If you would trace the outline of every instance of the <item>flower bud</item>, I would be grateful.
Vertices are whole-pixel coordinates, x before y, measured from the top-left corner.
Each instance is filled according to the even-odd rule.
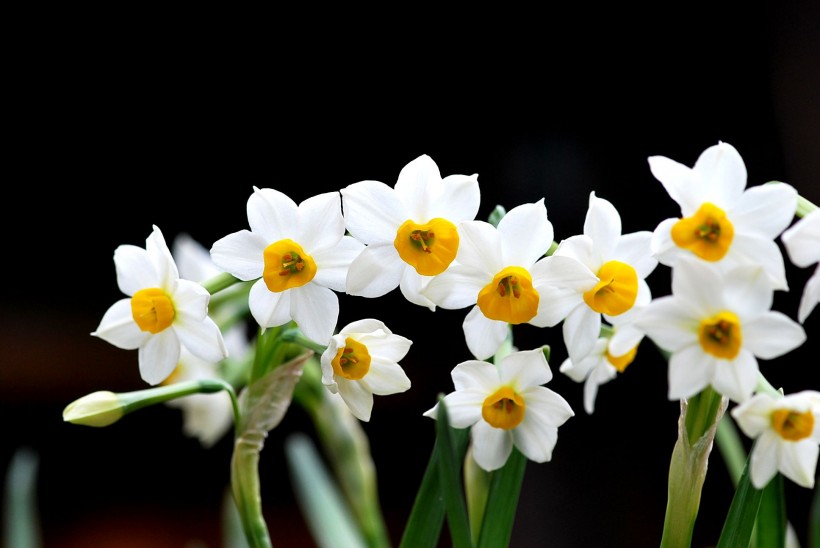
[[[125,413],[124,406],[118,395],[110,391],[97,391],[82,397],[69,404],[63,411],[63,421],[89,426],[102,427],[112,424],[120,419]]]

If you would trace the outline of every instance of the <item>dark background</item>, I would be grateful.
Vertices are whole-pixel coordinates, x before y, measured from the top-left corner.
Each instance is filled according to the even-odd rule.
[[[3,291],[0,295],[0,414],[3,418],[2,470],[19,447],[31,448],[39,457],[37,493],[44,544],[51,547],[220,545],[219,512],[232,449],[229,436],[208,452],[182,435],[179,411],[164,407],[149,408],[103,430],[64,424],[60,414],[67,403],[94,390],[128,391],[147,387],[138,376],[137,356],[90,336],[109,306],[119,297],[112,256],[118,244],[142,245],[155,223],[169,240],[184,230],[208,247],[218,238],[247,227],[245,204],[254,186],[278,188],[297,201],[368,178],[393,185],[402,166],[421,154],[430,154],[444,175],[478,173],[483,200],[478,218],[485,219],[496,204],[511,207],[544,198],[558,240],[581,232],[590,191],[611,201],[623,216],[624,233],[650,229],[680,211],[648,169],[647,156],[662,155],[691,166],[704,149],[722,140],[736,146],[747,166],[749,186],[775,180],[790,182],[805,197],[820,205],[820,26],[816,2],[763,3],[756,8],[683,4],[653,11],[593,10],[466,14],[462,21],[446,21],[436,12],[375,19],[367,29],[340,25],[332,34],[301,19],[283,17],[253,26],[212,13],[108,15],[105,25],[78,13],[48,13],[21,20],[4,87],[15,98],[7,104]],[[557,371],[565,355],[559,329],[519,328],[515,337],[520,349],[552,344],[554,379],[547,385],[568,399],[577,415],[562,426],[552,462],[527,466],[512,546],[601,547],[658,546],[663,524],[669,456],[676,438],[677,403],[666,399],[666,363],[647,342],[626,373],[600,388],[595,415],[583,412],[581,387]],[[467,310],[432,312],[409,304],[396,291],[379,300],[341,296],[340,325],[367,316],[382,318],[394,331],[417,341],[402,364],[414,384],[410,392],[376,399],[372,420],[363,426],[370,437],[385,515],[397,546],[433,442],[433,422],[421,416],[451,384],[450,369],[469,357],[460,326]],[[312,432],[306,416],[295,406],[267,440],[260,468],[269,527],[274,546],[311,546],[285,471],[282,443],[291,432]],[[760,365],[769,380],[787,392],[820,387],[817,353],[818,313],[804,324],[810,340],[794,353]],[[693,541],[694,547],[715,545],[733,492],[719,452],[713,452]],[[788,513],[804,545],[811,492],[787,481]],[[787,266],[792,291],[776,295],[775,306],[793,318],[810,270]],[[656,297],[668,293],[669,270],[660,265],[649,279]]]

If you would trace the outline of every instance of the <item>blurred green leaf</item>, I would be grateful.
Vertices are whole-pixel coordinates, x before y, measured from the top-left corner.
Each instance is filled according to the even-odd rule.
[[[31,448],[19,448],[13,455],[8,468],[5,484],[3,521],[4,533],[4,545],[9,548],[39,548],[42,544],[39,515],[37,507],[36,489],[39,457]]]
[[[521,487],[527,464],[527,459],[515,446],[503,467],[491,473],[490,486],[478,544],[478,548],[502,548],[509,545],[517,508]]]
[[[461,479],[461,468],[460,464],[464,460],[457,453],[449,422],[446,406],[442,397],[438,403],[436,423],[437,441],[440,447],[439,474],[440,487],[443,494],[445,507],[452,543],[455,548],[472,547],[468,517]]]

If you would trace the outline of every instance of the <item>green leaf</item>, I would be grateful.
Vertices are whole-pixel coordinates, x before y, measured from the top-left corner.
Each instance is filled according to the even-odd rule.
[[[754,488],[751,483],[749,473],[749,459],[747,458],[745,467],[739,481],[716,548],[735,548],[741,546],[749,546],[751,539],[763,491]]]
[[[810,548],[820,548],[820,488],[816,488],[815,491],[810,511],[808,536]]]
[[[478,544],[478,548],[499,548],[508,546],[510,540],[522,484],[528,459],[517,449],[513,448],[512,452],[504,466],[492,473],[485,512]]]
[[[468,517],[461,480],[461,469],[460,464],[464,460],[457,455],[454,441],[451,434],[446,406],[442,397],[438,403],[436,418],[437,441],[440,445],[439,474],[439,479],[444,501],[452,543],[455,548],[472,547]]]
[[[302,513],[318,546],[322,548],[333,548],[341,546],[352,548],[366,547],[359,532],[353,525],[355,521],[340,492],[323,463],[311,440],[305,434],[293,434],[286,439],[285,450],[293,481],[294,490],[302,509]]]
[[[16,450],[9,464],[4,490],[3,531],[4,545],[8,547],[23,548],[39,548],[42,544],[39,515],[37,509],[36,490],[39,465],[39,456],[32,449],[23,447]]]
[[[401,540],[400,548],[412,548],[437,546],[445,514],[444,500],[441,491],[439,477],[439,464],[441,449],[441,442],[437,439],[434,444],[432,451]],[[469,429],[451,429],[451,440],[458,459],[463,459],[466,452],[469,439]]]
[[[756,535],[756,547],[761,548],[783,548],[785,544],[787,526],[783,477],[778,472],[764,489],[761,499],[757,516]]]

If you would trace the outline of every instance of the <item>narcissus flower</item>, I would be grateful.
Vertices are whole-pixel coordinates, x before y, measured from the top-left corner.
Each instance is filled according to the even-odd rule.
[[[386,395],[404,392],[410,388],[411,382],[398,362],[405,357],[412,343],[409,339],[392,333],[383,322],[373,319],[364,319],[350,323],[333,336],[321,357],[322,381],[330,391],[340,395],[354,416],[363,421],[369,421],[373,405],[373,395]]]
[[[761,185],[746,189],[747,179],[746,167],[737,150],[725,142],[705,149],[691,169],[662,155],[648,158],[651,171],[681,208],[682,217],[666,219],[656,227],[652,240],[652,251],[662,264],[672,266],[677,258],[683,255],[696,257],[703,261],[717,264],[729,269],[737,263],[757,264],[763,268],[775,289],[784,290],[788,289],[783,258],[774,240],[792,221],[797,205],[797,192],[792,186],[782,183]]]
[[[543,308],[544,320],[547,325],[554,325],[563,320],[563,338],[572,362],[578,365],[593,348],[600,333],[603,318],[614,324],[615,318],[628,316],[633,309],[647,304],[651,299],[650,289],[645,279],[656,267],[658,262],[651,254],[649,245],[652,233],[646,230],[623,235],[620,215],[609,201],[598,198],[593,191],[590,195],[583,233],[563,240],[553,254],[542,262],[540,271],[545,278],[552,281],[542,289],[545,303]]]
[[[542,349],[527,351],[514,352],[501,360],[498,366],[485,361],[472,360],[459,363],[451,373],[455,391],[445,396],[443,402],[446,406],[450,424],[457,429],[471,427],[472,453],[477,464],[487,472],[503,467],[514,446],[530,460],[541,463],[551,460],[557,437],[558,428],[575,414],[562,396],[542,385],[551,380],[552,374]],[[436,419],[439,403],[423,415]]]
[[[540,327],[547,326],[544,315],[548,303],[540,296],[541,286],[549,281],[538,269],[537,261],[543,257],[553,242],[553,227],[547,216],[546,208],[542,199],[535,203],[519,205],[508,212],[495,227],[485,221],[465,221],[458,228],[463,237],[455,262],[447,271],[431,280],[423,292],[432,302],[445,309],[458,309],[473,306],[462,324],[467,346],[477,359],[487,359],[497,351],[507,336],[510,325],[527,323]]]
[[[139,368],[142,379],[153,385],[160,383],[170,375],[178,363],[182,347],[186,348],[194,355],[206,361],[217,362],[226,357],[227,352],[222,335],[217,325],[208,315],[209,293],[199,284],[179,277],[178,270],[159,228],[154,226],[144,249],[131,245],[122,245],[115,250],[114,257],[118,286],[129,297],[120,300],[108,309],[93,335],[123,349],[139,349]]]
[[[820,301],[820,260],[820,209],[816,209],[798,221],[783,233],[781,238],[792,263],[799,267],[807,267],[813,264],[818,264],[813,275],[807,281],[802,295],[798,311],[798,319],[802,324]]]
[[[247,203],[248,220],[251,230],[242,230],[228,235],[215,242],[210,251],[214,264],[243,281],[256,280],[249,293],[249,307],[254,319],[263,327],[276,327],[294,320],[305,336],[318,344],[325,345],[332,335],[339,314],[339,300],[334,291],[344,291],[348,267],[364,246],[352,237],[346,236],[339,192],[329,192],[306,199],[298,205],[286,195],[274,189],[255,188]]]
[[[771,359],[778,357],[800,346],[807,338],[802,326],[778,311],[770,311],[774,294],[769,279],[760,267],[739,266],[725,272],[714,265],[688,257],[681,257],[672,271],[672,295],[656,298],[636,317],[636,324],[661,348],[670,352],[668,375],[670,400],[689,398],[709,385],[735,402],[745,402],[753,393],[758,381],[758,358]]]
[[[730,412],[744,433],[755,440],[750,459],[750,472],[752,483],[756,489],[763,489],[778,471],[802,487],[813,488],[815,483],[815,474],[820,448],[820,392],[808,390],[777,397],[760,392]]]
[[[366,297],[379,297],[398,287],[410,302],[435,310],[435,305],[420,293],[424,286],[431,278],[444,272],[454,259],[460,246],[460,235],[457,226],[461,221],[474,219],[479,207],[480,197],[477,175],[451,175],[442,179],[438,167],[428,155],[422,155],[409,163],[401,170],[394,188],[377,181],[363,181],[352,184],[341,190],[345,223],[350,234],[368,246],[351,264],[346,285],[348,294]]]

